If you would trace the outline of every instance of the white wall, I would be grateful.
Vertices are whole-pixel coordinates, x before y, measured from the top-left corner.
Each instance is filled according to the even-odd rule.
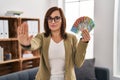
[[[95,65],[100,67],[104,67],[109,68],[110,72],[110,80],[120,80],[120,79],[118,79],[114,77],[113,76],[113,39],[114,23],[114,0],[95,0],[95,16],[94,18],[96,26],[95,31],[95,35],[94,40],[95,38],[94,50],[96,61]]]
[[[42,33],[43,29],[43,24],[44,16],[46,12],[47,8],[48,10],[49,4],[49,0],[18,0],[20,1],[16,0],[0,0],[0,16],[3,16],[6,12],[6,11],[10,10],[23,11],[24,13],[20,16],[25,17],[31,17],[40,18],[40,30]]]

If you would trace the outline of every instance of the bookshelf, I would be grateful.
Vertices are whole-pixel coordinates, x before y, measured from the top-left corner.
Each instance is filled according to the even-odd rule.
[[[17,36],[17,28],[22,22],[27,21],[29,26],[29,34],[34,36],[38,33],[40,33],[40,22],[39,18],[30,18],[14,17],[10,17],[0,16],[0,29],[3,29],[1,30],[0,31],[0,48],[1,46],[0,51],[0,76],[3,75],[22,70],[35,67],[39,66],[39,58],[40,60],[39,50],[31,51],[27,51],[22,49],[18,41]],[[28,54],[30,54],[33,56],[28,56]],[[26,52],[30,52],[31,53],[26,53]],[[22,56],[25,55],[25,57]],[[1,56],[2,55],[4,56]]]

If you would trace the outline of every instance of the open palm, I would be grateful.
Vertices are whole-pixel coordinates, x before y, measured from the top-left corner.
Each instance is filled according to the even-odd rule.
[[[26,46],[30,45],[30,42],[33,36],[29,36],[28,31],[28,26],[27,22],[23,22],[19,27],[18,25],[17,31],[18,39],[20,43],[21,44],[25,46]]]

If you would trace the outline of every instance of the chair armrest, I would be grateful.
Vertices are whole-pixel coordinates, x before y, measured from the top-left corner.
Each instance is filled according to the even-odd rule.
[[[106,68],[99,67],[95,67],[95,73],[97,80],[109,80],[109,70]]]

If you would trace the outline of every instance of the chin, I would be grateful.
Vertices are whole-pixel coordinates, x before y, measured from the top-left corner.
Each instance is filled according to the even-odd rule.
[[[59,31],[61,30],[58,29],[51,29],[52,32]]]
[[[58,29],[54,27],[55,28],[50,28],[52,32],[53,31],[59,30]]]

